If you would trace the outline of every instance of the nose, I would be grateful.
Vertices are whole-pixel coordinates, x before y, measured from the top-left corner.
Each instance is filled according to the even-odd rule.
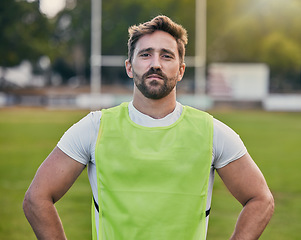
[[[155,54],[152,59],[151,63],[151,67],[155,69],[161,69],[161,65],[160,56],[156,54]]]

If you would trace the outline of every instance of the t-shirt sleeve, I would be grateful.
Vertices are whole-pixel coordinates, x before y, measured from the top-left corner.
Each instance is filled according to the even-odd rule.
[[[247,150],[244,144],[238,134],[229,127],[223,123],[216,119],[214,119],[213,122],[214,126],[213,145],[213,164],[214,168],[218,169],[223,167],[232,162],[238,159],[247,153]]]
[[[99,111],[90,113],[72,126],[67,130],[61,138],[57,145],[63,152],[75,160],[85,165],[87,165],[91,159],[92,154],[94,154],[93,151],[97,136],[100,122],[101,112]]]

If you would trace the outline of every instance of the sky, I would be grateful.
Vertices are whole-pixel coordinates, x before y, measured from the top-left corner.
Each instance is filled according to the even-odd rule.
[[[54,17],[56,14],[64,8],[66,4],[66,0],[40,0],[40,11],[45,14],[50,18]]]

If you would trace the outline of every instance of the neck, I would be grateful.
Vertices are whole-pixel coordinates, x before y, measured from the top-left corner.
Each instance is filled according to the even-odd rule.
[[[175,89],[167,96],[161,99],[151,99],[144,97],[138,89],[134,88],[133,104],[136,109],[142,113],[147,115],[153,118],[158,119],[163,118],[172,112],[173,112],[176,106],[176,91]]]

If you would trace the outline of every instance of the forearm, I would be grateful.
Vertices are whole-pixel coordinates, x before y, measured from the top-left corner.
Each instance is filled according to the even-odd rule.
[[[241,212],[236,224],[235,230],[230,240],[252,240],[259,239],[265,228],[272,216],[274,209],[274,201],[271,195],[261,199],[252,199],[246,204]]]
[[[62,224],[56,209],[52,201],[48,201],[46,200],[36,203],[26,198],[24,200],[23,207],[25,215],[33,230],[38,240],[49,239],[63,240],[67,239],[64,232]]]
[[[86,166],[72,159],[57,147],[56,147],[39,168],[30,186],[25,195],[23,206],[24,212],[38,239],[48,239],[65,240],[66,238],[60,218],[54,205],[69,189]]]

